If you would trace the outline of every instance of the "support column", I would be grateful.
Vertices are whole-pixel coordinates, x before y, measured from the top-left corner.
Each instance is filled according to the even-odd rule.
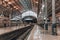
[[[40,2],[42,1],[38,0],[38,5],[37,9],[38,7],[37,12],[37,23],[39,23],[38,18],[39,20],[40,8]]]
[[[48,17],[47,12],[47,0],[45,0],[45,10],[44,8],[45,14],[45,23],[44,25],[45,27],[44,26],[45,30],[48,30],[48,25],[47,21]]]
[[[11,20],[12,17],[13,11],[13,8],[11,8],[11,11],[10,9],[11,12],[9,16]],[[10,26],[12,26],[12,23],[10,19]]]
[[[55,10],[55,0],[52,0],[52,35],[57,35],[57,31],[56,22]]]
[[[9,15],[9,20],[10,18],[11,19],[11,12]],[[11,25],[11,21],[12,20],[10,20],[9,25],[10,27]]]
[[[22,20],[22,12],[20,15],[20,19],[21,25],[23,23]]]
[[[42,0],[42,5],[41,9],[42,13],[41,15],[42,21],[42,26],[44,29],[44,9],[45,5],[44,4],[44,0]]]

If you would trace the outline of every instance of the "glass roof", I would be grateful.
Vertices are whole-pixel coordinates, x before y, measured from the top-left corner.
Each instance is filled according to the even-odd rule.
[[[22,15],[22,19],[23,18],[27,16],[32,16],[36,18],[37,18],[37,14],[35,12],[31,11],[27,11],[26,13],[25,11]]]
[[[37,14],[35,12],[31,11],[27,11],[23,13],[22,14],[22,18],[26,17],[27,16],[32,16],[36,18],[37,18]],[[17,16],[16,16],[12,19],[10,20],[20,20],[21,18],[21,16],[19,15]]]

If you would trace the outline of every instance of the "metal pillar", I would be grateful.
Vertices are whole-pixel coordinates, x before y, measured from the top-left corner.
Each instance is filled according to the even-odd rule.
[[[38,7],[37,12],[37,24],[38,22],[40,10],[40,2],[42,1],[38,0],[38,5],[37,9]]]
[[[55,0],[52,0],[52,35],[57,35],[57,33],[56,22],[55,10]]]
[[[37,11],[38,15],[37,16],[39,15],[40,11],[40,0],[38,0],[38,10]]]
[[[45,21],[44,26],[45,30],[48,30],[48,27],[47,18],[48,20],[47,15],[47,0],[45,0],[45,10],[44,8],[45,14]]]
[[[41,16],[42,20],[42,24],[41,22],[43,29],[44,27],[44,9],[43,4],[45,7],[44,2],[44,0],[42,0],[42,5],[41,9],[42,13]]]

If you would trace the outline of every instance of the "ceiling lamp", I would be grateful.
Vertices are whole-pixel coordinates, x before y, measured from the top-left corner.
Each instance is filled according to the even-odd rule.
[[[38,3],[38,1],[36,0],[33,1],[36,3]]]
[[[8,2],[10,0],[3,0]]]
[[[16,6],[13,7],[16,8]]]
[[[16,6],[13,7],[17,10],[19,8]]]
[[[17,7],[16,10],[18,9]]]
[[[44,9],[45,5],[43,3],[42,5],[42,9]]]
[[[43,18],[46,19],[46,17]]]
[[[37,3],[38,3],[38,1],[34,2]]]
[[[12,4],[12,2],[8,2],[8,4]]]
[[[41,6],[44,7],[44,4]]]
[[[40,10],[40,15],[42,13]]]

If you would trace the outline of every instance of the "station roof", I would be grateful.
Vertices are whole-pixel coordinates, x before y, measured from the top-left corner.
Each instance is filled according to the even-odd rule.
[[[29,10],[34,11],[35,13],[38,13],[38,6],[39,6],[39,11],[41,13],[41,8],[42,8],[42,0],[0,0],[0,13],[3,13],[3,12],[5,13],[5,15],[7,15],[11,13],[12,14],[12,9],[14,13],[16,11],[16,12],[19,12],[21,14]],[[47,8],[48,10],[47,11],[48,11],[49,18],[51,16],[52,13],[52,5],[51,4],[52,4],[52,0],[47,0],[47,4],[48,5]],[[56,4],[55,4],[55,8],[57,9],[55,10],[56,14],[58,14],[60,16],[60,14],[58,14],[60,12],[60,0],[55,0]],[[6,11],[7,13],[5,13]],[[2,11],[4,11],[2,12]],[[38,4],[39,4],[39,5]]]

